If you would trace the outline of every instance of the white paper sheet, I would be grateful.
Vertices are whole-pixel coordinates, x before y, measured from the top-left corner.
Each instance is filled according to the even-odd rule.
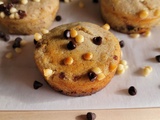
[[[43,79],[35,65],[33,57],[34,46],[33,41],[33,36],[19,36],[28,41],[27,42],[27,45],[22,48],[23,52],[20,54],[15,53],[12,47],[13,40],[18,36],[12,36],[12,40],[9,42],[0,41],[0,106],[0,110],[68,110],[91,109],[100,109],[123,108],[131,108],[154,107],[160,107],[160,80],[159,76],[160,67],[160,63],[156,62],[155,56],[160,54],[160,41],[159,43],[160,35],[160,27],[155,27],[157,28],[153,28],[152,33],[150,37],[141,37],[135,39],[131,38],[127,35],[110,30],[121,40],[124,40],[125,44],[125,48],[122,48],[123,54],[123,59],[128,60],[129,69],[122,75],[116,75],[109,84],[109,85],[99,92],[90,96],[82,97],[71,97],[60,94],[51,89],[48,85]],[[104,22],[101,17],[99,8],[99,4],[93,3],[92,0],[75,0],[71,3],[61,3],[60,8],[58,15],[62,15],[62,20],[59,22],[54,21],[52,28],[59,25],[67,23],[81,21],[85,21],[95,23],[101,26]],[[140,72],[141,68],[148,65],[153,67],[153,71],[150,75],[146,77],[142,76]],[[132,85],[136,87],[137,91],[137,95],[131,96],[127,93],[127,89]],[[44,84],[44,86],[37,90],[33,90],[33,83],[36,79]],[[14,54],[14,58],[10,60],[5,58],[5,54],[11,50]],[[86,8],[78,8],[78,1],[83,1]]]

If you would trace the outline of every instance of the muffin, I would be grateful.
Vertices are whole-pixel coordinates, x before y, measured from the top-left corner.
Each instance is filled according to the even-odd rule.
[[[119,42],[115,36],[110,32],[97,25],[91,23],[83,22],[78,22],[76,23],[72,23],[59,26],[49,31],[49,33],[43,35],[41,40],[37,40],[36,47],[34,55],[35,61],[40,71],[49,85],[55,90],[63,94],[71,96],[81,96],[90,95],[100,90],[106,86],[110,81],[114,75],[116,71],[118,65],[121,58],[121,51],[120,47]]]
[[[8,33],[15,34],[33,34],[36,32],[40,32],[41,27],[42,28],[46,28],[48,29],[51,25],[56,15],[57,11],[59,7],[59,0],[38,0],[40,1],[32,0],[11,0],[9,3],[8,0],[1,0],[0,3],[0,26],[5,29]]]
[[[120,32],[125,33],[131,34],[132,33],[143,33],[149,30],[154,26],[158,25],[160,21],[160,4],[159,0],[119,0],[101,0],[100,3],[102,16],[106,22],[110,24],[111,28]]]

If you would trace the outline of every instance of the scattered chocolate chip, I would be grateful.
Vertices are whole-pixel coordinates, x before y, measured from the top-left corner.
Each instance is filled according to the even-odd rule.
[[[133,96],[136,95],[137,91],[134,86],[132,86],[128,89],[128,93]]]
[[[6,41],[9,41],[10,39],[10,38],[9,34],[4,34],[3,38],[5,42]]]
[[[1,4],[0,7],[0,12],[1,12],[5,11],[6,7],[4,4]]]
[[[20,43],[22,39],[19,37],[17,37],[14,42],[12,47],[14,48],[18,48],[16,47],[20,48],[21,47]]]
[[[62,17],[59,15],[57,15],[55,19],[57,21],[61,21]]]
[[[42,44],[39,42],[36,43],[36,48],[40,48]]]
[[[64,79],[65,77],[65,73],[63,72],[62,71],[59,75],[59,76],[60,79]]]
[[[95,120],[96,118],[96,114],[91,112],[88,112],[86,116],[87,118],[87,120]]]
[[[67,40],[68,39],[71,37],[70,30],[65,30],[64,32],[64,36]]]
[[[160,55],[157,55],[155,58],[157,61],[158,62],[160,62]]]
[[[4,32],[0,31],[0,38],[3,38],[5,34]]]
[[[5,15],[9,16],[11,14],[9,9],[6,8],[4,11]]]
[[[13,6],[13,4],[12,3],[8,3],[6,7],[7,9],[11,9]]]
[[[67,46],[68,50],[72,50],[76,48],[76,46],[75,42],[71,41],[67,44]]]
[[[35,46],[37,43],[37,41],[34,39],[33,41]]]
[[[90,81],[94,81],[97,77],[97,76],[94,72],[90,71],[89,73],[88,71],[88,76],[90,80]]]
[[[134,27],[131,25],[127,25],[128,32],[129,31],[134,30]]]
[[[33,87],[35,88],[33,89],[37,89],[43,86],[43,84],[38,81],[34,81]]]
[[[100,1],[98,0],[92,0],[94,4],[95,3],[98,3]]]
[[[123,40],[122,39],[119,43],[121,48],[123,48],[125,44]]]
[[[102,43],[102,37],[94,37],[93,39],[93,43],[97,45],[101,45]]]
[[[20,2],[20,0],[11,0],[12,3],[16,4]]]
[[[18,10],[18,13],[20,17],[20,19],[22,19],[27,16],[26,12],[22,10]]]

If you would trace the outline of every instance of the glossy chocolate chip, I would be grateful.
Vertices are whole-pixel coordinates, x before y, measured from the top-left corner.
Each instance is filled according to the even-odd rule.
[[[123,40],[122,39],[119,43],[121,48],[123,48],[125,44]]]
[[[43,84],[38,81],[34,81],[33,85],[34,89],[37,89],[43,86]]]
[[[61,21],[62,17],[59,15],[57,15],[55,19],[57,21]]]
[[[157,62],[160,62],[160,55],[157,55],[155,58]]]
[[[97,45],[101,45],[102,43],[102,37],[94,37],[93,39],[93,43]]]
[[[14,42],[12,47],[14,48],[18,48],[16,47],[20,48],[21,47],[20,43],[22,39],[19,37],[17,37]]]
[[[70,30],[65,30],[64,32],[64,36],[67,40],[68,39],[71,37]]]
[[[68,50],[72,50],[76,48],[76,43],[72,41],[70,41],[67,45]]]
[[[89,73],[88,71],[88,78],[91,80],[89,81],[94,81],[97,77],[97,76],[94,72],[90,71]]]
[[[37,41],[34,39],[33,41],[35,46],[37,43]]]
[[[87,120],[95,120],[96,118],[96,114],[91,112],[88,112],[86,116],[87,118]]]
[[[130,88],[129,86],[128,93],[133,96],[137,94],[137,91],[135,87],[133,86],[131,86]]]
[[[5,15],[9,16],[11,14],[9,9],[6,8],[4,11]]]
[[[6,8],[9,9],[10,9],[14,6],[12,5],[14,4],[11,3],[7,4]]]

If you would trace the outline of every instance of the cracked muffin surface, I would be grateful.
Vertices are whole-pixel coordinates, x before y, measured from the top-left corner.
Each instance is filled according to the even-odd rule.
[[[113,34],[99,26],[91,23],[83,22],[76,22],[78,23],[73,23],[62,25],[53,29],[47,34],[43,35],[42,39],[38,41],[36,45],[35,54],[35,61],[40,71],[43,75],[45,79],[53,89],[67,95],[75,96],[79,96],[90,95],[100,90],[106,86],[114,75],[117,67],[119,63],[121,51],[120,49],[119,42]]]

